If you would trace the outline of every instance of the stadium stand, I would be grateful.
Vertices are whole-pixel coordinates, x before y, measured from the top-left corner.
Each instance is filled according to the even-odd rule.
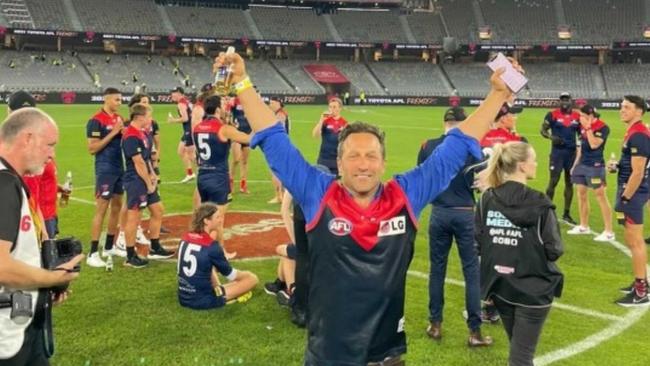
[[[72,22],[67,18],[64,8],[63,0],[48,0],[46,1],[34,0],[27,1],[27,5],[35,24],[35,27],[39,29],[58,30],[72,30],[73,28]]]
[[[597,65],[584,65],[565,63],[552,63],[548,64],[524,64],[529,82],[528,86],[532,97],[547,98],[545,97],[557,98],[561,92],[567,91],[573,95],[588,98],[601,98],[605,97],[605,92],[602,88],[602,79],[599,83],[596,78],[601,78],[599,69]]]
[[[477,41],[478,23],[473,14],[473,10],[470,1],[458,0],[438,0],[436,4],[446,25],[450,35],[465,43]]]
[[[98,74],[102,88],[111,86],[120,88],[126,90],[132,90],[135,85],[146,84],[148,91],[155,92],[165,92],[176,86],[181,85],[180,76],[176,77],[173,73],[174,67],[172,61],[168,58],[157,56],[151,56],[151,63],[148,56],[140,55],[118,55],[96,54],[81,54],[80,58],[85,64],[90,72]],[[134,72],[138,80],[134,83],[133,78]],[[111,57],[108,63],[107,57]]]
[[[228,37],[237,38],[250,37],[251,31],[247,25],[243,11],[235,9],[196,7],[184,7],[171,6],[165,7],[172,24],[178,35],[187,36],[216,37]]]
[[[374,76],[370,72],[367,66],[363,63],[359,63],[343,61],[325,61],[322,63],[330,63],[336,65],[339,70],[351,81],[351,91],[357,95],[363,89],[367,95],[384,95],[386,94]]]
[[[325,23],[324,17],[318,15],[310,8],[267,7],[262,7],[256,6],[250,8],[251,14],[264,39],[273,40],[329,41],[333,39]]]
[[[286,94],[290,94],[294,92],[290,85],[284,80],[282,78],[269,62],[264,60],[247,60],[246,63],[247,72],[255,82],[255,84],[259,91],[263,93]]]
[[[557,39],[557,25],[553,5],[554,0],[478,0],[485,20],[492,30],[492,41],[514,43],[533,43],[551,42]]]
[[[1,51],[0,56],[0,90],[12,91],[24,89],[44,92],[75,91],[93,91],[90,77],[84,70],[78,59],[65,53],[49,52],[37,53],[10,51]]]
[[[418,96],[437,95],[450,95],[452,91],[448,89],[444,82],[444,76],[437,65],[421,62],[413,63],[399,62],[376,62],[369,65],[376,75],[387,89],[388,95],[414,95]]]
[[[571,41],[581,43],[594,43],[609,44],[615,40],[638,40],[643,39],[644,14],[645,4],[644,0],[563,0],[565,15],[573,34]]]
[[[109,1],[99,0],[72,0],[75,8],[82,24],[85,30],[100,32],[131,34],[166,35],[159,13],[155,10],[153,0],[113,0]]]
[[[633,94],[647,96],[650,94],[650,88],[645,81],[650,72],[650,65],[623,64],[602,65],[603,75],[606,83],[608,96],[612,98],[621,98],[625,95]]]
[[[407,16],[407,20],[411,30],[418,43],[429,43],[440,44],[446,35],[439,13],[416,12]]]
[[[489,90],[490,86],[488,81],[489,73],[489,69],[482,64],[447,64],[442,65],[451,82],[456,90],[456,94],[460,96],[484,96]]]
[[[271,63],[276,66],[279,71],[289,80],[291,81],[296,88],[296,93],[313,94],[324,94],[325,92],[324,88],[313,80],[309,76],[303,69],[303,65],[310,63],[309,61],[297,60],[272,60]]]
[[[198,57],[173,57],[171,62],[178,63],[180,71],[186,76],[189,76],[195,85],[201,86],[206,83],[213,81],[213,76],[211,70],[212,60],[207,57],[196,56]]]
[[[330,16],[340,35],[344,41],[367,42],[380,42],[389,41],[403,43],[408,41],[399,21],[398,14],[394,11],[345,11],[341,9],[335,14]]]

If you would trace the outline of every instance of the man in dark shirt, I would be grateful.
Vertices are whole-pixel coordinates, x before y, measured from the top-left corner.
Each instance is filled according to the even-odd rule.
[[[429,225],[430,272],[429,283],[429,318],[430,324],[426,332],[433,340],[442,340],[442,328],[444,297],[444,286],[449,252],[453,240],[456,240],[461,261],[465,280],[465,296],[466,308],[468,316],[467,323],[470,333],[468,340],[468,347],[488,346],[492,344],[492,337],[483,337],[480,330],[481,322],[481,310],[478,257],[473,236],[474,208],[475,202],[473,194],[474,170],[479,164],[480,160],[470,156],[461,170],[452,180],[448,188],[433,201]],[[448,109],[444,116],[445,126],[445,134],[436,139],[427,140],[422,146],[417,159],[418,165],[422,164],[444,140],[448,132],[466,118],[464,111],[460,106]]]
[[[624,236],[632,256],[632,267],[635,278],[633,284],[620,290],[627,294],[616,302],[620,305],[626,307],[650,306],[650,300],[648,296],[648,284],[646,267],[647,261],[647,254],[643,236],[643,220],[644,206],[648,200],[650,192],[647,179],[647,164],[650,157],[650,132],[641,120],[646,108],[645,100],[638,96],[625,96],[620,109],[621,120],[628,126],[623,142],[621,157],[618,163],[618,183],[615,208],[617,221],[624,226]]]
[[[422,209],[442,192],[462,167],[470,154],[481,157],[478,141],[486,132],[502,104],[510,97],[511,93],[500,77],[504,70],[500,70],[491,76],[492,91],[470,117],[449,133],[445,140],[422,165],[383,184],[380,179],[385,171],[384,134],[377,127],[361,122],[351,124],[340,132],[337,159],[340,181],[334,176],[320,171],[307,163],[290,141],[282,126],[278,124],[275,115],[255,92],[245,70],[243,59],[237,54],[222,54],[216,60],[216,68],[227,63],[231,67],[234,87],[254,131],[251,147],[260,146],[272,170],[303,209],[310,246],[310,266],[308,342],[305,358],[305,365],[341,364],[359,366],[375,363],[401,365],[400,357],[406,352],[406,337],[404,331],[404,302],[406,275],[413,253],[417,219]]]
[[[54,148],[58,140],[58,129],[54,121],[46,114],[36,108],[24,108],[10,114],[0,128],[0,199],[2,206],[2,218],[0,222],[0,294],[4,297],[10,297],[21,291],[31,296],[31,309],[34,315],[26,322],[19,322],[11,318],[9,308],[0,310],[0,364],[19,365],[49,365],[45,351],[46,338],[45,334],[46,316],[51,304],[48,291],[38,288],[47,288],[68,283],[78,277],[78,272],[68,272],[83,259],[82,254],[53,271],[42,269],[40,245],[43,223],[37,213],[36,203],[20,178],[26,174],[41,174],[48,160],[54,156]],[[60,303],[68,297],[67,291],[57,295],[53,302]]]
[[[564,172],[564,182],[565,186],[564,195],[564,207],[563,220],[571,224],[577,224],[570,215],[570,211],[573,194],[573,187],[570,177],[570,171],[575,161],[576,153],[577,149],[576,140],[580,130],[579,113],[573,110],[573,102],[570,94],[565,92],[561,94],[559,99],[560,107],[552,111],[548,112],[544,119],[541,130],[541,135],[546,138],[552,140],[552,146],[549,163],[550,178],[546,193],[552,201],[553,200],[555,189],[560,179],[562,172]]]
[[[86,263],[92,267],[105,267],[105,263],[100,257],[98,247],[105,215],[110,205],[110,210],[107,231],[106,241],[103,255],[114,254],[113,246],[118,224],[120,210],[122,205],[123,186],[122,177],[124,170],[121,149],[121,133],[124,126],[124,120],[118,113],[122,100],[121,93],[116,88],[107,88],[104,92],[104,103],[101,110],[92,117],[87,124],[87,130],[86,134],[89,153],[95,156],[96,204],[95,212],[91,226],[91,248]]]

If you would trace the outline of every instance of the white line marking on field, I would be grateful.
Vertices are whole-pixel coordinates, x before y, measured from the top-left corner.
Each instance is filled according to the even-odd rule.
[[[95,206],[96,202],[80,198],[71,196],[71,197],[68,198],[73,201],[78,202]]]
[[[575,306],[563,304],[556,301],[553,303],[553,307],[575,313],[588,316],[610,321],[622,321],[623,317],[618,316],[587,309],[581,308]],[[429,275],[425,273],[413,270],[409,270],[408,274],[415,277],[423,279],[428,279]],[[445,282],[456,286],[465,287],[465,282],[459,280],[450,278],[446,278]]]
[[[535,358],[534,362],[538,366],[545,366],[557,361],[562,360],[577,355],[597,346],[602,343],[607,341],[619,335],[633,325],[647,313],[650,307],[642,307],[630,311],[620,320],[612,322],[609,326],[597,333],[593,334],[578,342],[569,345],[563,348],[556,350]],[[631,258],[631,253],[627,247],[616,240],[608,242],[627,256]],[[650,272],[650,265],[647,265],[648,272]]]

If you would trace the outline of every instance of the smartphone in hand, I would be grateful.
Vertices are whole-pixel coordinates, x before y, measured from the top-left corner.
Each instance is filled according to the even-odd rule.
[[[495,71],[500,68],[505,68],[505,72],[501,76],[501,78],[511,90],[515,93],[517,93],[527,84],[528,80],[525,76],[514,68],[510,62],[503,53],[498,53],[492,60],[487,63],[487,65],[491,70]]]

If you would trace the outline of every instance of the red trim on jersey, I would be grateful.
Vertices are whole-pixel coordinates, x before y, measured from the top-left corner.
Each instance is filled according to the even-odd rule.
[[[217,136],[218,140],[224,143],[228,143],[228,139],[222,139],[219,133],[221,129],[224,125],[222,121],[217,118],[213,116],[204,119],[194,127],[192,133],[213,133]]]
[[[181,97],[177,103],[177,105],[189,105],[189,100],[185,97]]]
[[[342,117],[340,117],[337,119],[331,116],[326,118],[323,122],[324,127],[329,129],[333,132],[337,134],[347,125],[347,121]]]
[[[481,147],[492,147],[496,144],[500,143],[504,143],[512,141],[521,141],[521,136],[518,135],[504,128],[495,128],[497,129],[492,129],[481,139],[480,144]]]
[[[53,160],[49,160],[45,167],[43,173],[40,177],[40,181],[38,202],[45,220],[53,219],[57,214],[58,184],[56,174],[56,164]]]
[[[181,239],[182,240],[188,243],[195,244],[202,246],[209,246],[214,243],[214,239],[207,233],[200,233],[188,232],[183,235]]]
[[[569,127],[573,121],[575,121],[579,122],[580,116],[579,112],[573,111],[568,114],[562,112],[562,110],[558,108],[558,109],[553,110],[551,113],[553,120],[560,123],[566,127]]]
[[[626,132],[623,142],[623,144],[626,144],[629,139],[630,138],[636,133],[642,133],[649,137],[650,137],[650,130],[648,130],[647,126],[641,121],[637,121],[630,126]]]
[[[333,183],[323,197],[321,206],[317,215],[307,226],[307,231],[311,230],[320,220],[325,207],[328,207],[334,216],[342,218],[352,223],[351,237],[358,245],[366,251],[371,251],[378,242],[378,234],[381,222],[393,219],[406,206],[412,222],[417,223],[404,193],[393,179],[385,184],[379,196],[366,208],[361,208],[341,184]]]
[[[102,109],[91,118],[98,121],[103,126],[113,126],[119,121],[124,121],[122,117],[118,114],[117,113],[113,114],[110,114],[103,109]]]
[[[144,142],[145,142],[145,147],[147,147],[146,144],[146,137],[143,131],[139,129],[132,125],[129,125],[123,132],[122,139],[125,140],[129,137],[136,137]]]
[[[592,132],[596,132],[606,127],[606,125],[602,120],[598,119],[596,119],[596,120],[592,122],[591,127]],[[586,131],[582,126],[580,132],[580,133],[586,140]]]

